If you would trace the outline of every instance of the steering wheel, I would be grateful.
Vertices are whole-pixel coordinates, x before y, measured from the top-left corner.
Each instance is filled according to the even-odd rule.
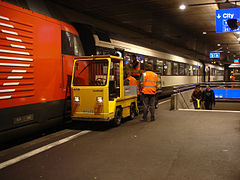
[[[103,78],[97,78],[96,81],[96,85],[104,85],[104,83],[105,79]]]

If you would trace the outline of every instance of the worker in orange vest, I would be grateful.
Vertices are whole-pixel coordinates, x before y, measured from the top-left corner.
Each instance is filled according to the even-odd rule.
[[[141,85],[141,91],[143,95],[143,120],[145,121],[147,120],[148,108],[150,109],[151,117],[151,121],[154,121],[155,119],[155,100],[157,85],[157,73],[156,75],[153,71],[152,73],[152,65],[150,64],[146,64],[146,72],[143,73],[140,79]]]
[[[124,85],[131,86],[136,86],[137,88],[137,94],[139,94],[138,85],[137,86],[137,81],[133,76],[132,78],[130,70],[126,68],[125,73],[126,77],[124,81]]]
[[[140,71],[140,63],[138,59],[137,60],[136,55],[132,55],[132,61],[133,69],[138,72],[134,73],[136,74],[132,74],[135,75],[140,76],[140,73],[137,71]]]

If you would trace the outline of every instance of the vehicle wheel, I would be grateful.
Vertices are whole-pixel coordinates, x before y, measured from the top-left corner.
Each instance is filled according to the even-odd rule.
[[[136,114],[136,109],[135,104],[131,104],[130,109],[130,114],[129,118],[132,120],[133,120]]]
[[[120,108],[116,108],[115,116],[113,120],[112,121],[112,125],[115,126],[119,126],[121,124],[122,118],[122,112]]]

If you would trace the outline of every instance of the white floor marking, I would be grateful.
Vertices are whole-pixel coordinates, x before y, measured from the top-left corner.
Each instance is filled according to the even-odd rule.
[[[37,149],[36,149],[24,154],[9,160],[2,163],[0,163],[0,169],[2,169],[6,167],[14,164],[18,162],[23,160],[40,153],[56,146],[62,144],[78,137],[86,134],[92,131],[86,130],[84,131],[82,131],[76,134],[57,141],[44,146]]]
[[[166,100],[158,103],[158,105],[163,104],[170,101],[170,99],[168,100]]]
[[[188,111],[203,112],[221,112],[225,113],[223,112],[234,113],[240,113],[240,111],[236,111],[222,110],[211,110],[197,109],[177,109],[180,111]]]

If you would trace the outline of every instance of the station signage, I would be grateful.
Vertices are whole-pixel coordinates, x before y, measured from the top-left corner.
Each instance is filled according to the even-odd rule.
[[[220,58],[220,52],[210,52],[209,56],[211,59],[216,58]]]
[[[240,31],[240,29],[239,28],[235,30],[231,30],[227,23],[227,20],[230,19],[237,19],[237,21],[240,21],[240,9],[238,8],[232,8],[230,9],[224,9],[216,10],[216,33],[220,33],[233,32]]]
[[[234,64],[239,64],[239,59],[234,59]]]

